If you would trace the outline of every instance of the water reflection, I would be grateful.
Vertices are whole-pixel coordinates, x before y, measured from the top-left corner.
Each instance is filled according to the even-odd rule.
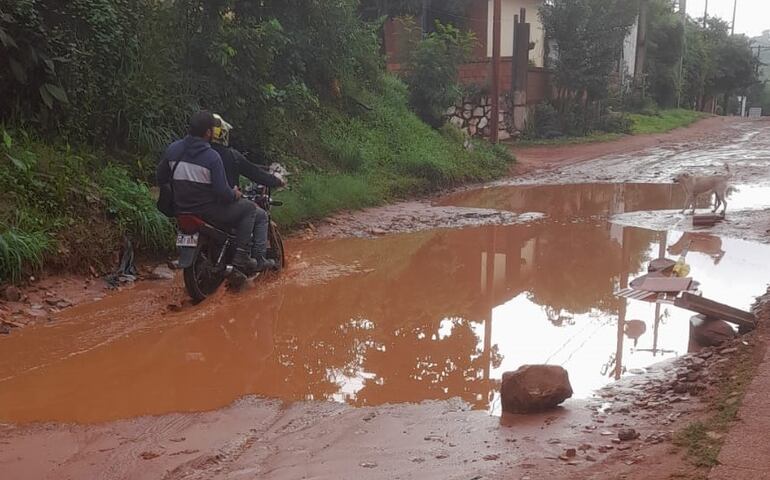
[[[545,210],[549,218],[529,224],[434,231],[369,240],[356,239],[289,244],[290,251],[301,253],[303,264],[285,282],[250,296],[231,296],[185,313],[170,315],[157,325],[94,348],[82,345],[89,314],[74,311],[72,321],[48,330],[31,331],[0,344],[0,412],[0,420],[21,421],[48,420],[98,421],[144,414],[204,410],[223,406],[249,393],[291,400],[322,399],[365,405],[460,397],[480,409],[495,408],[494,392],[503,372],[527,363],[561,364],[569,370],[576,396],[586,396],[609,380],[687,350],[689,314],[664,307],[617,298],[613,293],[645,270],[648,261],[690,244],[689,261],[704,290],[720,289],[719,299],[738,307],[747,307],[757,280],[745,272],[735,277],[721,273],[766,263],[767,247],[727,240],[719,244],[720,262],[714,262],[714,241],[611,225],[605,220],[610,213],[672,206],[681,200],[669,186],[584,185],[567,187],[489,189],[452,200],[465,205],[502,207],[517,211]],[[55,355],[47,350],[47,340],[70,344],[77,355]]]

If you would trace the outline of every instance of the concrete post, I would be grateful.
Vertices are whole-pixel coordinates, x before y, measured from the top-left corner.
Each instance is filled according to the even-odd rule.
[[[511,112],[513,127],[514,131],[524,131],[528,118],[527,95],[529,64],[530,24],[526,22],[526,9],[522,8],[520,12],[520,16],[515,16],[514,33],[514,44],[512,62],[513,66],[512,83],[512,112]]]
[[[493,23],[493,45],[491,99],[490,139],[492,143],[498,143],[499,139],[499,106],[500,86],[501,40],[501,23],[502,9],[501,0],[494,0]]]

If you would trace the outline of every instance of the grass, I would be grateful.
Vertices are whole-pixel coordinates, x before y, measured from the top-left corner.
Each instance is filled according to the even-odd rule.
[[[9,130],[0,127],[0,270],[0,283],[7,281],[15,282],[43,267],[52,267],[83,270],[89,265],[104,266],[109,262],[122,234],[128,234],[139,246],[152,251],[165,250],[170,244],[173,230],[170,222],[157,211],[148,187],[137,181],[125,169],[111,165],[108,155],[88,148],[75,150],[66,144],[51,144],[31,136],[21,129]]]
[[[492,146],[485,142],[474,142],[471,148],[465,148],[462,134],[449,126],[437,132],[421,121],[407,108],[405,87],[397,80],[387,77],[380,92],[360,92],[360,101],[370,108],[351,114],[344,113],[335,108],[325,107],[317,120],[317,130],[306,139],[305,150],[316,151],[323,168],[300,175],[291,181],[289,189],[277,195],[286,205],[275,210],[277,221],[284,227],[292,227],[303,222],[321,218],[340,210],[360,208],[384,203],[394,199],[426,193],[466,182],[489,180],[505,174],[513,159],[505,148]]]
[[[50,250],[52,241],[49,235],[45,231],[31,229],[25,230],[0,224],[0,279],[4,278],[14,282],[20,280],[25,269],[30,268],[36,269],[41,267],[46,253]]]
[[[632,134],[636,135],[666,133],[675,129],[688,126],[707,115],[703,113],[684,109],[667,109],[653,115],[643,114],[627,114],[632,122]],[[553,139],[538,139],[509,142],[509,145],[518,147],[583,144],[612,141],[624,137],[624,134],[597,132],[586,136],[578,137],[564,137]]]
[[[151,249],[156,250],[166,250],[170,249],[174,231],[172,224],[163,214],[158,211],[149,189],[145,184],[131,179],[127,171],[119,166],[109,165],[101,171],[98,181],[102,195],[107,205],[107,212],[114,217],[121,234],[127,233]]]
[[[598,132],[586,136],[576,137],[564,137],[552,139],[538,139],[509,142],[509,144],[518,147],[558,145],[586,144],[612,141],[624,137],[624,134]]]
[[[633,134],[648,134],[665,133],[675,129],[690,125],[705,116],[705,113],[683,109],[670,109],[668,110],[662,110],[656,115],[628,114],[633,123]]]
[[[742,346],[722,372],[721,380],[717,386],[717,392],[710,400],[710,415],[706,418],[692,423],[677,433],[674,439],[676,445],[687,449],[687,457],[694,466],[708,469],[718,465],[718,456],[722,446],[724,437],[736,419],[743,398],[746,390],[753,378],[764,347],[760,345]]]

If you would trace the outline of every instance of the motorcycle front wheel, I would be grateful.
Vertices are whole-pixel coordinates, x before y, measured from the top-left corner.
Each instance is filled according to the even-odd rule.
[[[268,232],[269,247],[268,250],[267,257],[275,261],[278,272],[286,267],[286,261],[284,247],[281,235],[275,222],[271,222]]]

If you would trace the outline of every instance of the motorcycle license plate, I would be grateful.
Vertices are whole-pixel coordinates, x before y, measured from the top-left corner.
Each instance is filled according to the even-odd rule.
[[[182,234],[178,234],[176,244],[179,247],[197,247],[198,241],[198,235],[197,233],[193,235]]]

